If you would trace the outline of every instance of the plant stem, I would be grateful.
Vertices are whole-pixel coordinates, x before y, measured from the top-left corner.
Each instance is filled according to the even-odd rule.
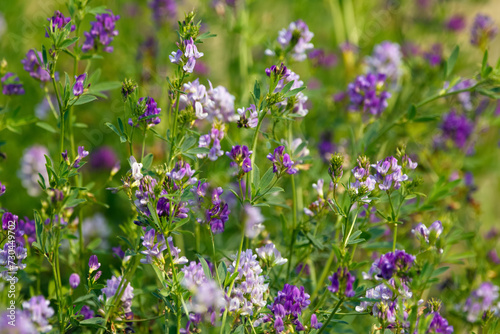
[[[338,302],[332,311],[330,315],[326,321],[317,333],[317,334],[321,334],[325,329],[329,323],[335,315],[337,311],[340,307],[344,300],[343,296]]]
[[[144,133],[142,147],[141,159],[141,163],[142,163],[144,156],[145,150],[145,146],[147,135],[147,130],[145,127]]]
[[[239,271],[239,266],[242,250],[243,245],[245,237],[245,226],[243,226],[241,238],[235,268],[235,272]],[[228,309],[226,306],[223,316],[221,329],[220,334],[223,334],[227,317]],[[234,279],[231,283],[229,287],[227,295],[230,298],[232,290],[233,287],[236,279]]]
[[[317,283],[316,287],[310,299],[311,301],[315,299],[317,296],[319,291],[327,277],[335,257],[335,253],[333,249],[332,250],[319,279]]]
[[[220,279],[218,272],[218,268],[217,264],[215,247],[214,236],[211,230],[210,229],[210,233],[212,245],[213,254],[214,270],[216,274],[217,283],[220,285],[221,284]]]
[[[289,251],[288,265],[287,272],[286,281],[288,281],[290,273],[292,261],[293,253],[293,248],[295,241],[295,234],[297,226],[297,198],[294,175],[291,175],[291,181],[293,200],[292,210],[293,210],[292,214],[293,218],[292,225],[292,233]]]

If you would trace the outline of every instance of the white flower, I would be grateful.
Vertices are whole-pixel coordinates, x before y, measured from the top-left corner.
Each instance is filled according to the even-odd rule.
[[[132,177],[136,180],[140,180],[143,178],[143,174],[141,172],[143,165],[142,163],[138,163],[135,157],[131,156],[129,160],[132,170]]]

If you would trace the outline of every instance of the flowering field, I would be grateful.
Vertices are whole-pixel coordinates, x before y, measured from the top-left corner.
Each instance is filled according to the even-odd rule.
[[[170,0],[25,0],[0,3],[0,205],[2,224],[0,239],[0,333],[381,333],[500,333],[500,238],[498,198],[500,194],[500,36],[500,6],[497,1],[381,0],[377,1],[237,0],[192,1]]]

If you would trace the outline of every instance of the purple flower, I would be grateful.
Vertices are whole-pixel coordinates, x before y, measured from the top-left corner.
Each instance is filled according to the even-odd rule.
[[[223,190],[219,187],[214,189],[212,193],[212,206],[208,209],[207,209],[205,214],[207,223],[210,224],[211,229],[214,234],[218,234],[224,232],[225,224],[229,218],[230,211],[227,203],[225,203],[218,197],[222,194]]]
[[[401,184],[400,183],[408,180],[408,176],[405,174],[403,174],[403,167],[398,164],[398,160],[391,156],[390,156],[385,159],[377,162],[377,164],[371,166],[376,169],[377,173],[375,178],[381,190],[386,191],[390,190],[392,187],[396,190],[400,188]],[[407,164],[409,168],[413,167],[415,163],[408,164],[408,160],[403,159]]]
[[[374,73],[383,74],[384,78],[382,81],[386,78],[395,85],[402,74],[402,56],[400,44],[384,41],[374,47],[373,54],[365,59],[368,67],[368,73]]]
[[[358,76],[354,82],[348,85],[348,93],[350,101],[350,109],[366,112],[372,115],[378,116],[387,108],[388,104],[387,99],[391,97],[390,93],[384,90],[386,77],[383,73],[374,74],[370,73],[365,76]]]
[[[23,308],[30,316],[32,322],[36,325],[38,332],[48,332],[52,330],[52,327],[49,323],[49,319],[54,315],[54,310],[50,306],[50,302],[44,298],[44,296],[40,295],[32,297],[29,301],[22,302]]]
[[[94,311],[91,309],[86,305],[84,305],[81,309],[79,313],[79,314],[83,316],[84,320],[87,319],[93,318],[94,316]]]
[[[408,273],[408,270],[412,267],[416,257],[401,250],[396,250],[395,252],[391,252],[381,255],[372,265],[370,269],[368,274],[363,273],[364,279],[371,279],[371,278],[388,280],[394,276],[406,277]]]
[[[246,145],[241,146],[237,145],[232,147],[231,151],[225,153],[232,160],[230,166],[236,170],[234,175],[237,175],[238,179],[241,179],[244,175],[252,170],[252,166],[250,157],[252,153]]]
[[[147,126],[148,128],[156,125],[160,123],[161,119],[155,116],[160,115],[161,109],[157,107],[157,103],[153,98],[149,97],[143,97],[139,99],[137,106],[138,114],[134,115],[134,119],[130,118],[127,123],[131,126],[139,127],[140,126]]]
[[[78,274],[76,273],[74,273],[70,275],[69,279],[69,283],[72,289],[76,289],[79,286],[80,282],[80,278]]]
[[[282,50],[286,51],[290,50],[293,59],[297,61],[304,61],[307,57],[306,52],[314,47],[310,42],[314,35],[309,29],[306,23],[302,20],[298,20],[290,23],[287,29],[282,29],[279,33],[279,35],[277,39],[278,43]],[[266,55],[274,55],[275,53],[270,50],[266,50]]]
[[[13,73],[12,72],[8,72],[1,78],[2,86],[2,93],[5,95],[23,95],[25,92],[23,85],[20,81],[19,77]]]
[[[416,235],[418,238],[423,240],[427,243],[434,244],[435,242],[443,232],[443,228],[441,222],[438,220],[431,224],[429,228],[426,227],[423,223],[419,223],[415,229],[412,229],[412,233]]]
[[[482,314],[486,311],[490,310],[497,313],[500,312],[499,297],[499,287],[489,282],[483,282],[478,289],[472,291],[469,297],[465,303],[463,307],[463,311],[467,313],[467,320],[472,323],[477,321]]]
[[[177,5],[175,0],[152,0],[149,4],[152,11],[153,18],[156,24],[160,26],[164,24],[168,21],[175,22],[177,15]]]
[[[260,112],[261,111],[257,111],[256,105],[252,104],[251,104],[249,108],[239,108],[237,111],[239,115],[239,119],[237,123],[238,128],[255,128],[258,124],[258,116]]]
[[[487,15],[481,14],[477,14],[471,29],[471,38],[470,40],[472,45],[476,45],[482,49],[484,49],[489,41],[493,39],[498,33],[498,28],[492,18]]]
[[[437,333],[450,334],[454,333],[454,329],[452,325],[451,327],[448,322],[439,312],[435,311],[436,312],[431,312],[426,316],[428,317],[432,317],[432,319],[429,325],[428,332],[431,333]]]
[[[65,17],[60,11],[56,10],[51,18],[46,18],[48,19],[46,20],[50,22],[50,28],[54,31],[63,29],[71,20],[71,17]],[[76,29],[75,25],[72,25],[70,29],[71,33],[72,32]],[[49,37],[49,33],[50,32],[46,31],[45,37]]]
[[[2,229],[6,231],[12,228],[17,228],[18,224],[18,216],[6,211],[2,216]]]
[[[44,157],[50,155],[46,147],[39,145],[35,145],[26,149],[21,160],[21,167],[18,172],[18,177],[21,179],[23,187],[27,189],[28,194],[33,197],[37,196],[41,193],[41,189],[38,183],[39,178],[39,174],[41,174],[45,180],[46,184],[47,184],[49,180],[45,165],[46,161]]]
[[[43,82],[46,82],[50,80],[50,76],[49,72],[45,68],[46,64],[43,64],[43,58],[41,52],[37,52],[33,49],[28,51],[25,58],[21,62],[24,66],[24,68],[30,75],[32,77]]]
[[[119,161],[117,156],[115,152],[111,147],[107,146],[102,146],[91,152],[90,156],[89,161],[91,168],[97,170],[110,170],[116,166]]]
[[[440,43],[436,43],[432,45],[431,49],[423,54],[424,58],[428,61],[430,66],[433,67],[437,66],[441,64],[443,60],[443,49],[441,44]]]
[[[118,277],[113,276],[110,280],[107,280],[106,287],[102,289],[103,296],[104,294],[107,300],[114,296],[117,292],[120,293],[124,289],[120,299],[121,301],[121,305],[123,309],[124,313],[130,313],[131,311],[132,300],[134,296],[133,292],[133,288],[128,281],[126,284],[128,285],[122,285],[120,292],[117,291],[121,283],[122,277]],[[102,299],[102,295],[100,298]]]
[[[98,261],[98,259],[97,255],[92,255],[89,260],[89,273],[91,273],[97,270],[101,265]]]
[[[464,16],[462,15],[458,15],[458,14],[450,17],[446,23],[446,28],[451,31],[457,32],[460,31],[464,29],[466,25],[466,21]]]
[[[192,37],[188,40],[185,40],[180,47],[184,49],[184,52],[180,49],[170,55],[169,58],[171,62],[179,65],[183,65],[183,70],[188,73],[192,73],[196,64],[196,59],[200,58],[205,54],[199,52]]]
[[[220,142],[224,137],[224,128],[225,128],[224,124],[219,124],[214,123],[209,133],[205,135],[200,136],[199,141],[199,147],[209,148],[208,154],[204,153],[196,155],[200,159],[207,157],[207,155],[210,160],[214,161],[224,154],[224,151],[222,151]]]
[[[89,152],[84,149],[84,146],[79,146],[78,149],[78,154],[73,163],[73,167],[76,168],[80,168],[81,166],[80,164],[81,160],[87,156],[88,156]]]
[[[353,289],[353,284],[355,281],[355,276],[349,272],[348,268],[344,267],[339,267],[337,271],[333,275],[329,277],[331,284],[328,288],[329,292],[336,293],[343,295],[347,297],[354,297],[355,293]]]
[[[287,70],[287,74],[280,80],[278,82],[274,91],[274,93],[281,92],[286,83],[293,82],[292,86],[290,88],[291,90],[299,88],[304,86],[304,82],[300,80],[300,76],[290,70]],[[293,98],[293,105],[290,110],[295,114],[303,117],[307,115],[308,111],[306,104],[308,97],[300,90]],[[284,108],[289,108],[289,98],[285,98],[282,102],[277,103],[278,106],[282,106]]]
[[[82,47],[82,52],[97,51],[101,46],[104,52],[108,52],[109,53],[113,52],[113,47],[108,45],[113,41],[114,37],[118,35],[118,31],[115,28],[115,23],[121,17],[118,15],[114,15],[111,10],[106,10],[110,13],[96,14],[96,21],[91,22],[91,28],[89,32],[84,32],[86,39]]]
[[[462,149],[466,146],[467,142],[473,131],[474,127],[474,123],[468,119],[466,115],[459,115],[453,108],[449,113],[444,115],[442,123],[440,127],[442,131],[442,138],[446,140],[446,139],[450,139],[454,142],[455,146]]]
[[[73,93],[75,96],[79,96],[83,94],[84,90],[84,84],[87,74],[85,73],[78,76],[75,76],[75,83],[73,87]]]
[[[277,265],[281,265],[286,264],[288,260],[286,258],[282,258],[281,254],[277,249],[273,243],[269,243],[255,250],[259,258],[269,267],[273,267]]]
[[[279,147],[275,148],[274,152],[267,155],[267,157],[273,164],[273,173],[276,173],[280,177],[284,173],[292,175],[297,173],[298,171],[297,169],[292,167],[294,163],[291,159],[288,153],[284,153],[285,147],[280,145]]]
[[[324,50],[320,49],[314,49],[308,54],[309,60],[310,58],[312,62],[314,67],[317,67],[330,68],[336,65],[338,60],[336,55],[333,53],[326,54]]]
[[[318,322],[316,314],[312,314],[311,319],[311,327],[315,329],[319,329],[321,328],[323,324],[319,322]]]

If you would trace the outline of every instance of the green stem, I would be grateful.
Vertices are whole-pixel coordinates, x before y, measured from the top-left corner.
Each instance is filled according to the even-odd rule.
[[[176,96],[174,119],[172,131],[171,136],[171,144],[168,162],[170,165],[170,163],[172,159],[174,148],[177,136],[177,123],[179,108],[179,101],[180,95],[179,91],[177,91]]]
[[[310,301],[314,300],[317,296],[319,292],[319,291],[323,285],[323,283],[326,279],[330,270],[332,264],[335,258],[335,252],[332,248],[332,250],[323,270],[319,280],[313,293],[311,296]]]
[[[62,107],[62,103],[61,102],[60,97],[55,79],[54,74],[52,74],[52,81],[56,95],[56,96],[58,103],[59,109],[60,115],[59,113],[60,129],[60,152],[61,154],[64,150],[64,129],[65,121],[64,117],[65,112]],[[63,159],[62,157],[61,155],[61,159]]]
[[[398,224],[395,223],[394,228],[393,240],[393,244],[392,251],[395,252],[396,248],[397,234]]]
[[[242,232],[239,249],[238,251],[236,263],[235,268],[235,272],[239,271],[239,266],[242,250],[245,237],[245,226],[243,226]],[[226,306],[223,316],[221,329],[220,334],[223,334],[227,317],[228,309]],[[232,289],[236,280],[235,278],[231,283],[229,287],[227,295],[230,297],[231,295]]]
[[[58,316],[60,332],[64,334],[64,326],[63,311],[64,309],[62,293],[62,288],[60,276],[59,259],[59,250],[60,234],[59,225],[56,228],[56,235],[54,249],[54,253],[52,261],[53,272],[55,281],[55,287],[59,310],[58,311]]]
[[[295,241],[295,233],[297,226],[297,198],[294,175],[291,175],[291,181],[293,200],[292,210],[293,210],[292,214],[293,218],[292,224],[292,233],[289,251],[288,264],[287,272],[286,281],[288,281],[290,273],[292,261],[293,253],[293,248]]]
[[[211,230],[210,231],[211,240],[212,244],[213,256],[214,270],[216,274],[217,283],[218,283],[220,287],[221,282],[220,279],[218,272],[218,267],[217,263],[215,247],[214,236]]]
[[[460,90],[450,91],[442,94],[438,94],[430,97],[415,105],[416,108],[419,108],[426,104],[443,97],[445,97],[458,94],[460,93],[467,92],[471,91],[480,85],[480,83],[478,83],[468,88]]]
[[[142,163],[144,156],[145,151],[145,147],[147,135],[147,129],[145,129],[144,132],[142,147],[141,159],[141,163]]]
[[[317,333],[317,334],[321,334],[326,328],[335,315],[337,311],[340,307],[344,300],[343,297],[338,301],[338,302],[332,311],[330,315],[326,321]]]

